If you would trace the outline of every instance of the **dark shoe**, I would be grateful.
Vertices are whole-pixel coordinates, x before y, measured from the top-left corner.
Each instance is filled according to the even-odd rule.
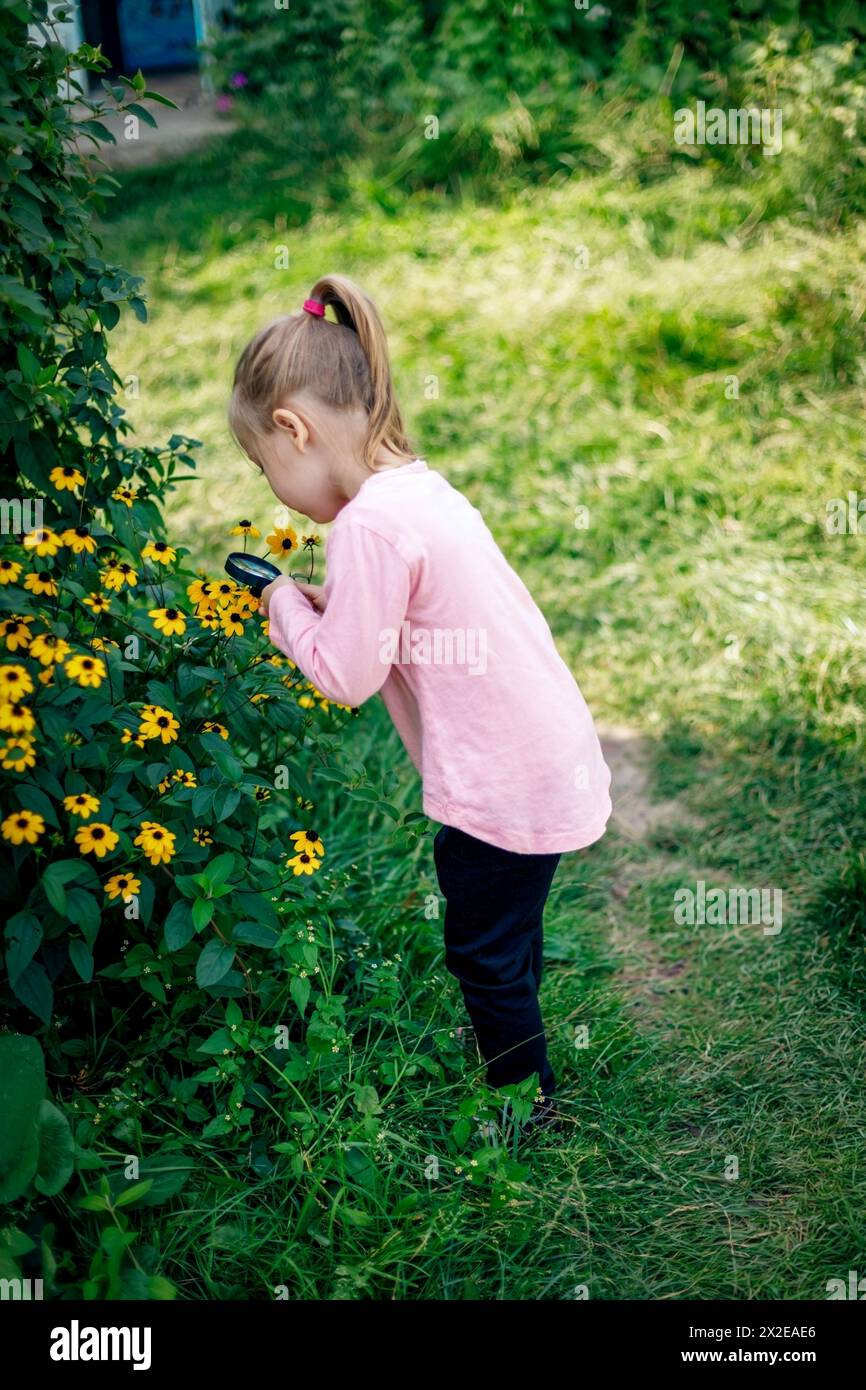
[[[566,1128],[563,1118],[552,1097],[546,1096],[533,1102],[532,1112],[528,1118],[521,1127],[521,1134],[525,1137],[536,1132],[553,1133],[564,1133]]]

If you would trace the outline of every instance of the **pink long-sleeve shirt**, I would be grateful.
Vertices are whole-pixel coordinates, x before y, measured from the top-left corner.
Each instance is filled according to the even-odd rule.
[[[611,811],[610,778],[590,712],[575,680],[556,648],[549,625],[520,578],[508,563],[477,508],[421,457],[413,462],[371,474],[335,517],[327,539],[326,610],[320,614],[293,584],[276,589],[269,603],[270,639],[327,698],[355,708],[379,692],[421,778],[423,813],[487,842],[520,853],[556,853],[584,848],[603,835]]]

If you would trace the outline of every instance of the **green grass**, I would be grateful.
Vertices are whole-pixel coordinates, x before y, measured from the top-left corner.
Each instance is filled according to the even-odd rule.
[[[323,790],[328,839],[348,876],[323,880],[317,904],[354,925],[335,937],[332,986],[369,998],[367,1030],[352,1039],[351,1076],[376,1084],[384,1110],[362,1139],[342,1075],[322,1073],[309,1127],[283,1114],[271,1137],[299,1136],[304,1177],[293,1184],[226,1161],[214,1144],[185,1139],[201,1164],[176,1216],[154,1215],[162,1269],[187,1297],[268,1297],[278,1283],[300,1298],[572,1299],[583,1284],[594,1299],[823,1298],[826,1281],[863,1265],[863,1147],[862,872],[852,868],[865,816],[863,537],[826,534],[826,501],[862,487],[864,232],[858,221],[834,230],[808,218],[808,200],[768,218],[774,170],[738,187],[705,166],[675,169],[653,182],[612,172],[516,189],[499,203],[416,194],[371,201],[363,170],[347,176],[342,195],[293,180],[271,155],[241,149],[228,185],[246,198],[228,197],[205,160],[169,176],[131,175],[104,234],[110,255],[146,275],[150,324],[125,319],[114,335],[114,367],[140,384],[128,406],[138,440],[159,443],[177,430],[203,440],[200,479],[180,486],[170,511],[170,538],[190,545],[202,566],[219,567],[238,516],[271,525],[275,499],[230,442],[224,415],[234,362],[247,339],[268,318],[298,307],[319,274],[338,269],[358,280],[380,304],[389,332],[397,389],[420,452],[475,503],[542,608],[598,720],[639,726],[653,750],[656,797],[678,797],[683,812],[635,842],[613,827],[595,847],[563,858],[546,914],[547,964],[541,999],[570,1128],[567,1137],[518,1147],[519,1168],[474,1182],[495,1151],[482,1137],[456,1156],[447,1135],[481,1068],[449,1035],[465,1020],[457,986],[442,965],[441,922],[424,917],[424,895],[437,892],[428,839],[413,851],[391,844],[389,821]],[[776,886],[784,892],[784,930],[770,937],[755,926],[676,926],[672,894],[699,876],[716,886]],[[349,728],[350,752],[374,780],[397,768],[400,809],[421,809],[418,782],[377,700]],[[147,1118],[160,1136],[175,1112],[152,1095]],[[399,958],[396,981],[382,986],[371,964]],[[273,268],[279,244],[288,245],[290,270]],[[589,1026],[589,1046],[573,1046],[577,1024]],[[369,939],[369,955],[356,960],[357,932]],[[341,1215],[363,1207],[363,1225]]]

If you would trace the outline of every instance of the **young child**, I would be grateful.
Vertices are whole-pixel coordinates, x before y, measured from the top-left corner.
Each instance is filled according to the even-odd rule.
[[[320,278],[300,311],[271,321],[249,341],[237,363],[229,412],[233,435],[285,505],[320,523],[333,521],[326,544],[327,573],[323,587],[277,578],[260,596],[272,641],[327,698],[354,708],[379,692],[423,783],[423,811],[442,825],[433,841],[435,869],[444,900],[445,967],[459,980],[489,1084],[495,1088],[539,1074],[531,1123],[562,1128],[537,995],[542,972],[542,913],[561,854],[588,846],[603,834],[610,814],[610,776],[586,702],[555,645],[549,626],[475,507],[411,446],[393,390],[385,332],[374,304],[359,287],[343,275]]]

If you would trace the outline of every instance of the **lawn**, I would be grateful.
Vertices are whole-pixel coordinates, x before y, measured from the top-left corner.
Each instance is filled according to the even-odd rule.
[[[337,269],[359,281],[380,305],[389,334],[397,391],[419,452],[472,500],[543,610],[600,726],[619,750],[613,789],[637,785],[642,814],[621,812],[598,844],[562,860],[546,914],[546,969],[541,1000],[570,1132],[520,1147],[506,1171],[488,1135],[455,1159],[444,1141],[457,1114],[470,1115],[479,1058],[456,1034],[465,1021],[457,984],[444,969],[429,835],[408,849],[378,812],[321,788],[338,880],[316,900],[325,912],[349,915],[358,950],[353,986],[369,998],[368,1029],[352,1039],[353,1070],[379,1078],[369,1147],[345,1140],[350,1098],[298,1115],[299,1167],[310,1187],[302,1204],[269,1174],[226,1166],[214,1145],[187,1139],[202,1161],[176,1220],[157,1218],[164,1270],[186,1298],[267,1297],[280,1284],[298,1298],[500,1299],[822,1299],[827,1281],[863,1264],[863,875],[860,845],[866,800],[863,766],[863,536],[827,532],[827,503],[862,487],[866,280],[862,224],[826,224],[771,198],[773,172],[738,183],[701,160],[647,181],[626,170],[569,175],[488,198],[383,189],[359,171],[338,189],[304,183],[280,155],[231,136],[214,154],[171,169],[130,173],[102,231],[110,256],[146,276],[149,324],[126,317],[111,338],[137,440],[158,444],[177,431],[203,441],[198,479],[181,484],[169,511],[170,535],[217,573],[239,517],[272,526],[275,499],[232,443],[224,419],[234,361],[247,339],[267,319],[298,308],[318,275]],[[753,924],[679,926],[673,894],[697,882],[781,890],[785,925],[774,935]],[[348,753],[374,784],[396,772],[395,806],[420,810],[419,783],[377,698],[347,730]],[[156,1135],[173,1123],[170,1103],[154,1096],[148,1111]]]

